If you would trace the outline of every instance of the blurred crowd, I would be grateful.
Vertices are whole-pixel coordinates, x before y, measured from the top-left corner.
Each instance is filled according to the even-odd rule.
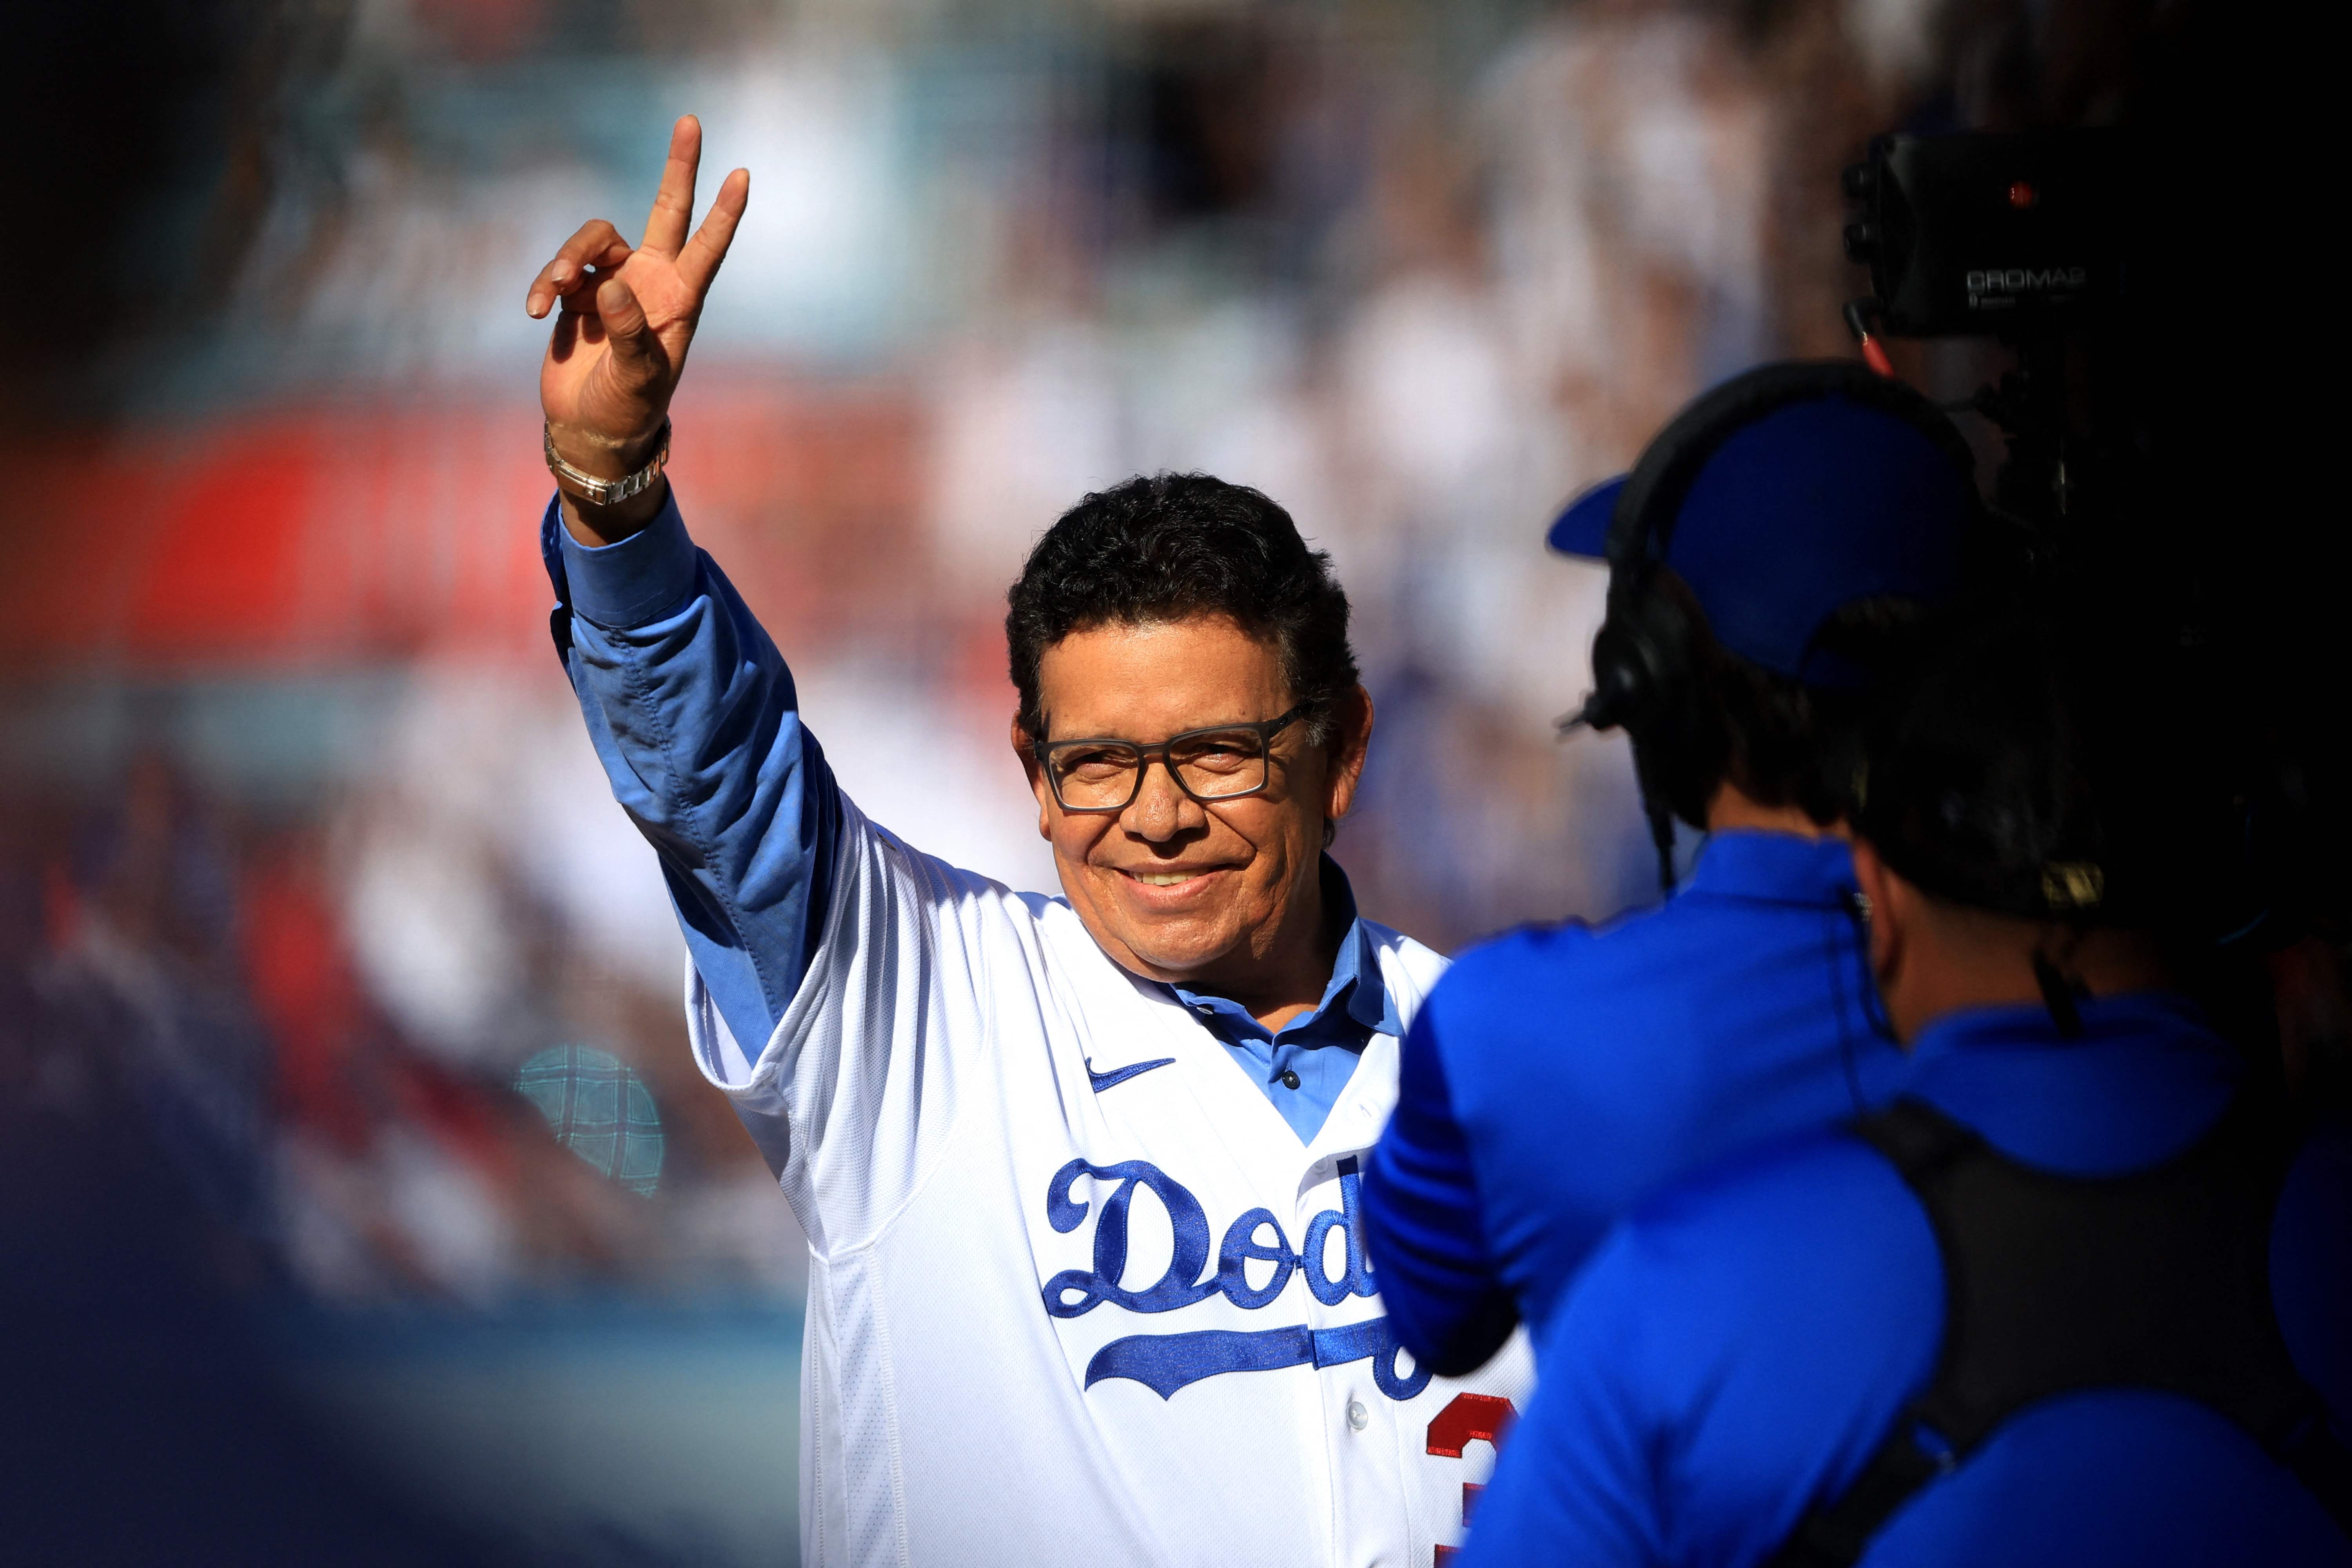
[[[9,1208],[91,1223],[94,1236],[155,1208],[199,1229],[176,1242],[214,1283],[352,1304],[415,1295],[488,1306],[518,1290],[667,1285],[716,1291],[796,1291],[805,1268],[796,1237],[764,1214],[771,1185],[722,1107],[692,1091],[667,990],[600,963],[539,902],[502,845],[467,837],[468,825],[387,791],[324,824],[247,816],[203,788],[162,753],[132,759],[118,789],[85,810],[11,814],[5,1045],[0,1055],[12,1131],[72,1154],[49,1164],[14,1160]],[[153,1149],[139,1184],[91,1177],[124,1147]],[[675,961],[677,940],[647,921],[651,952]],[[134,1246],[124,1265],[149,1267]]]

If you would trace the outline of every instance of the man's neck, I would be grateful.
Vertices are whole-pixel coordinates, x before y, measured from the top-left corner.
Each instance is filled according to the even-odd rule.
[[[1790,834],[1809,838],[1850,837],[1849,830],[1842,819],[1826,825],[1815,821],[1799,806],[1764,805],[1727,780],[1721,783],[1706,806],[1706,827],[1709,832],[1738,831],[1764,831]]]
[[[1306,943],[1277,941],[1276,948],[1292,955],[1288,963],[1243,974],[1205,975],[1180,983],[1187,991],[1224,998],[1244,1008],[1264,1027],[1273,1033],[1318,1006],[1336,967],[1344,929],[1339,929],[1343,910],[1323,899],[1319,870],[1291,918],[1313,935]]]
[[[2166,988],[2171,980],[2154,944],[2136,932],[2100,930],[2074,934],[2057,942],[2038,935],[2031,923],[1963,910],[1942,916],[1943,928],[1929,934],[1900,994],[1885,998],[1896,1028],[1907,1043],[1930,1026],[1954,1014],[1987,1008],[2041,1005],[2046,1000],[2033,961],[2037,949],[2043,950],[2058,971],[2088,999]]]

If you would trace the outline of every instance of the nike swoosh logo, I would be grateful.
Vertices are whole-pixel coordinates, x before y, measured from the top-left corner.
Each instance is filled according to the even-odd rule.
[[[1092,1068],[1090,1058],[1085,1060],[1093,1090],[1098,1094],[1107,1089],[1141,1074],[1172,1063],[1175,1058],[1170,1058],[1133,1064],[1105,1073],[1098,1073]]]

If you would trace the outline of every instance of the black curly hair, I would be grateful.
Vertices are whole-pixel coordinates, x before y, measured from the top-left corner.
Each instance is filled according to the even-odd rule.
[[[1011,676],[1018,694],[1020,728],[1033,742],[1045,739],[1047,721],[1039,692],[1039,668],[1045,651],[1072,634],[1102,626],[1146,624],[1204,616],[1226,616],[1250,635],[1274,645],[1293,701],[1302,705],[1310,742],[1328,741],[1333,717],[1360,676],[1348,637],[1349,605],[1324,552],[1309,549],[1286,510],[1256,489],[1199,473],[1138,476],[1086,497],[1060,517],[1037,542],[1008,595],[1006,630]]]
[[[1864,771],[1864,722],[1873,706],[1925,639],[1931,612],[1916,601],[1885,595],[1859,601],[1835,611],[1816,639],[1823,651],[1836,655],[1864,679],[1852,689],[1806,684],[1741,658],[1720,646],[1709,631],[1704,611],[1677,575],[1663,569],[1651,591],[1675,596],[1691,626],[1692,679],[1677,686],[1671,705],[1644,722],[1628,726],[1643,794],[1694,827],[1704,828],[1717,788],[1727,781],[1761,805],[1801,808],[1816,825],[1828,826],[1854,814],[1854,784]]]

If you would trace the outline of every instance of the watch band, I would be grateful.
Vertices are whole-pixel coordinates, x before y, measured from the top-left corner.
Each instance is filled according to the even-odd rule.
[[[579,500],[592,505],[609,506],[644,492],[664,470],[669,455],[671,426],[667,416],[659,431],[656,453],[644,467],[616,480],[600,479],[564,461],[553,447],[551,423],[543,423],[543,450],[548,468],[560,482]]]

